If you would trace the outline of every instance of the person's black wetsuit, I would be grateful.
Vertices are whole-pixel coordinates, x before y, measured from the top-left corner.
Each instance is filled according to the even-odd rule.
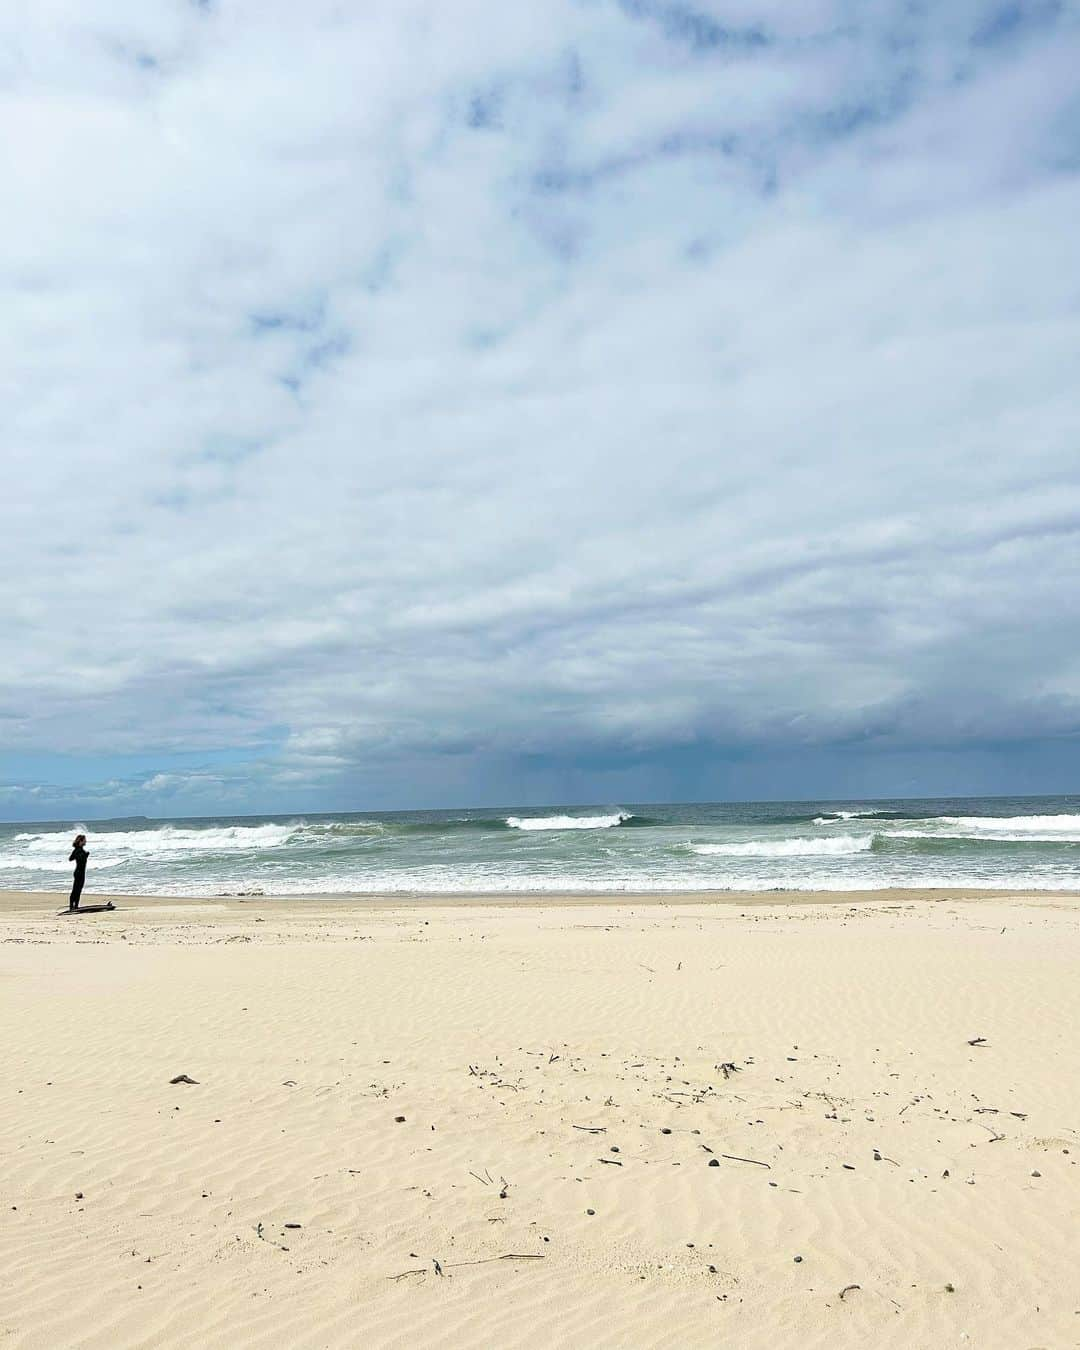
[[[81,894],[84,886],[88,853],[84,847],[78,846],[72,850],[68,860],[76,862],[72,889],[69,901],[69,910],[78,910]]]

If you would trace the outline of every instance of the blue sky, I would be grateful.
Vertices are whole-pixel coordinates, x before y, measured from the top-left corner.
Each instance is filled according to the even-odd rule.
[[[1080,348],[1080,10],[1076,3],[580,0],[509,6],[484,0],[290,4],[245,0],[57,0],[0,15],[0,154],[9,209],[0,220],[5,480],[0,512],[0,816],[170,814],[520,801],[1075,790],[1080,701],[1080,407],[1075,396]]]

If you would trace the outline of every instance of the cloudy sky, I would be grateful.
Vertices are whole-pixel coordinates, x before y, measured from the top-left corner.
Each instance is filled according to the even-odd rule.
[[[0,13],[2,454],[0,513],[0,814],[8,818],[636,799],[1080,790],[1080,91],[1080,8],[1075,0],[519,0],[27,0]]]

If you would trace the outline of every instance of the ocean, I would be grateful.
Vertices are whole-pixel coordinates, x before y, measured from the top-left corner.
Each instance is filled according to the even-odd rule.
[[[0,889],[64,890],[73,866],[66,861],[75,832],[88,834],[90,855],[87,892],[208,896],[231,894],[334,895],[548,892],[608,893],[723,890],[845,890],[909,887],[1080,889],[1080,796],[692,804],[642,804],[162,819],[74,820],[0,825]]]

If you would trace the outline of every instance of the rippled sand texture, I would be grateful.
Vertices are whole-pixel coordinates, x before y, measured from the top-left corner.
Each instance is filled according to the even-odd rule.
[[[1074,1248],[1080,1197],[1079,910],[1070,900],[890,900],[845,904],[398,907],[126,902],[112,914],[58,919],[52,903],[14,896],[0,918],[0,1342],[6,1350],[145,1347],[564,1346],[611,1347],[1056,1347],[1080,1345],[1080,1285]]]

